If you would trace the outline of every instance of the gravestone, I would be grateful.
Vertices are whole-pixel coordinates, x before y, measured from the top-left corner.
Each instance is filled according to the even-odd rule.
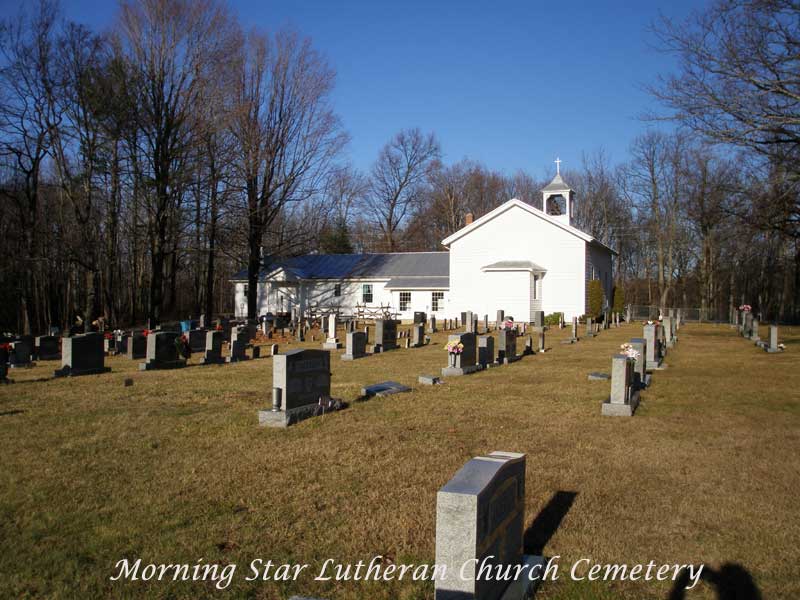
[[[9,365],[11,368],[30,367],[35,366],[32,361],[35,345],[34,337],[30,335],[23,335],[17,337],[11,344],[12,351],[9,356]]]
[[[94,332],[62,338],[62,368],[54,372],[54,377],[71,376],[77,376],[110,372],[110,368],[104,366],[104,338],[102,334]]]
[[[494,338],[490,336],[482,336],[478,338],[478,364],[487,369],[489,366],[493,366],[495,360],[494,353]]]
[[[436,318],[433,314],[429,319],[429,333],[436,333],[437,331],[437,325]]]
[[[502,325],[505,319],[505,315],[504,310],[497,310],[495,326],[496,328],[500,328]]]
[[[340,356],[341,360],[350,361],[366,356],[366,347],[367,343],[366,334],[363,332],[348,332],[346,336],[345,353]]]
[[[672,317],[668,316],[664,316],[662,320],[662,326],[664,331],[665,339],[665,344],[667,348],[672,348],[674,345],[674,340],[672,336],[672,327],[673,322]]]
[[[202,329],[191,329],[186,333],[188,340],[189,346],[192,352],[201,352],[205,350],[206,346],[206,331]]]
[[[456,320],[456,328],[460,325],[466,325],[467,321],[467,312],[461,312],[460,315],[460,321]]]
[[[176,343],[181,337],[181,333],[174,331],[151,331],[147,337],[147,343],[146,362],[139,364],[139,370],[144,371],[148,370],[180,368],[186,366],[186,360],[181,358]]]
[[[231,333],[229,348],[229,356],[225,359],[227,363],[231,363],[249,360],[246,351],[250,337],[245,329],[234,328]]]
[[[421,347],[425,344],[424,323],[419,323],[412,326],[411,335],[411,345],[416,348]]]
[[[545,329],[544,327],[538,327],[534,329],[538,335],[538,340],[537,351],[541,353],[546,352]]]
[[[488,333],[490,330],[489,322],[488,318],[488,314],[485,314],[484,317],[484,324],[483,322],[484,333]]]
[[[760,340],[759,333],[759,321],[757,318],[753,318],[751,328],[750,340],[757,344]]]
[[[476,337],[474,333],[465,333],[461,334],[449,335],[448,342],[460,342],[463,346],[463,352],[456,354],[448,353],[448,366],[442,369],[442,376],[455,376],[468,374],[476,371],[480,368],[476,363]]]
[[[573,317],[572,321],[571,334],[571,339],[574,343],[578,341],[578,319],[577,317]]]
[[[127,357],[133,360],[145,358],[147,353],[147,336],[142,335],[140,332],[133,332],[128,341],[127,350]]]
[[[273,408],[259,411],[259,422],[260,426],[286,427],[315,414],[321,398],[330,396],[331,377],[330,368],[330,352],[323,350],[303,350],[297,349],[273,357]]]
[[[222,347],[224,335],[223,331],[214,331],[206,331],[206,339],[204,351],[204,356],[200,362],[201,365],[218,364],[223,364],[226,362],[224,357],[222,355]]]
[[[498,350],[497,361],[501,364],[508,364],[519,359],[516,351],[517,333],[515,329],[500,329],[498,336]]]
[[[540,310],[535,310],[537,311],[533,311],[533,325],[538,328],[544,328],[544,311]]]
[[[425,312],[414,312],[413,317],[413,323],[414,325],[418,324],[422,324],[424,326],[427,320],[427,316]]]
[[[585,336],[589,338],[594,337],[595,333],[595,330],[593,320],[591,317],[587,317],[586,322],[586,327]]]
[[[128,351],[128,347],[131,335],[120,332],[117,334],[116,345],[117,355],[127,355]]]
[[[337,319],[335,314],[328,315],[327,338],[322,347],[325,350],[336,350],[341,348],[341,344],[336,336]]]
[[[380,352],[397,349],[397,321],[393,320],[375,320],[375,344],[380,346]]]
[[[479,319],[477,314],[473,314],[473,318],[472,316],[473,321],[472,328],[472,332],[476,334],[477,336],[478,330]]]
[[[57,360],[61,359],[61,354],[59,344],[59,338],[56,336],[37,336],[35,340],[36,355],[38,360]]]
[[[529,597],[538,575],[542,573],[543,558],[523,555],[523,540],[525,529],[525,454],[506,452],[493,452],[488,455],[470,459],[437,494],[435,564],[442,567],[442,576],[435,579],[435,600],[493,600],[506,599],[521,600]],[[517,578],[479,576],[481,566],[490,568],[493,573],[511,571]]]
[[[530,335],[525,338],[525,344],[523,352],[523,356],[534,355],[532,335],[531,337]]]
[[[613,355],[612,360],[611,389],[610,397],[602,405],[602,416],[632,416],[638,404],[639,398],[639,391],[633,387],[633,373],[634,361],[625,355]]]
[[[629,324],[632,320],[631,309],[631,305],[627,305],[626,310],[625,322]]]
[[[636,358],[634,366],[634,386],[641,389],[649,385],[650,377],[646,371],[646,340],[643,338],[631,338],[629,343],[638,353],[638,358]]]
[[[753,315],[751,311],[745,312],[744,327],[742,334],[745,337],[750,337],[752,333],[752,329]]]
[[[475,323],[472,311],[468,311],[466,314],[466,320],[464,321],[465,325],[465,331],[468,333],[476,333],[475,328]]]
[[[770,325],[769,332],[769,345],[764,348],[769,353],[774,353],[781,352],[782,348],[779,347],[778,336],[778,327],[775,325]]]
[[[271,344],[270,347],[270,356],[273,357],[279,354],[279,345],[277,344]]]
[[[660,325],[654,323],[652,324],[646,324],[643,328],[646,345],[646,368],[649,370],[657,370],[662,368],[662,360],[663,360],[658,330]]]

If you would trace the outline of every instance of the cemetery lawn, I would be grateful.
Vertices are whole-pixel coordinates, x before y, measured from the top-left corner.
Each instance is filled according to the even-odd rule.
[[[598,563],[737,565],[751,576],[764,598],[800,597],[800,328],[780,328],[787,352],[771,356],[739,337],[727,326],[685,324],[674,347],[632,419],[601,417],[600,404],[609,393],[609,382],[587,381],[589,371],[610,372],[611,356],[622,342],[642,334],[638,323],[572,345],[560,345],[569,330],[547,332],[549,352],[430,388],[415,383],[419,374],[437,374],[446,361],[444,332],[434,335],[433,345],[347,362],[332,357],[333,395],[352,402],[363,385],[391,379],[414,387],[414,392],[355,403],[349,410],[306,421],[287,430],[258,428],[256,411],[270,405],[271,358],[230,365],[138,373],[136,362],[120,357],[107,359],[111,374],[52,380],[53,361],[9,373],[15,384],[0,387],[0,518],[2,597],[120,597],[195,598],[212,596],[281,599],[297,594],[332,599],[432,599],[433,583],[408,580],[385,583],[314,581],[327,557],[347,564],[381,555],[385,563],[434,563],[436,493],[469,458],[499,449],[527,453],[526,520],[533,525],[526,538],[526,550],[559,557],[559,579],[542,586],[538,599],[667,598],[670,582],[570,582],[570,565],[584,557]],[[136,582],[109,581],[122,557],[147,563],[237,563],[237,570],[228,589],[221,593],[210,583]],[[294,582],[245,581],[254,559],[309,565]],[[687,597],[716,597],[701,583]],[[309,342],[294,347],[320,347]]]

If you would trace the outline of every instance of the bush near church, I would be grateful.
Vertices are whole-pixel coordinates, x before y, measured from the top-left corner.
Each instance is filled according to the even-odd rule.
[[[588,316],[594,319],[599,318],[602,313],[604,296],[602,285],[600,281],[596,279],[589,281],[588,300],[589,309]]]
[[[558,326],[560,322],[564,312],[555,312],[545,316],[544,321],[545,326]]]
[[[624,309],[625,300],[624,291],[622,287],[618,285],[614,287],[613,296],[613,302],[612,311],[618,313],[622,313]]]

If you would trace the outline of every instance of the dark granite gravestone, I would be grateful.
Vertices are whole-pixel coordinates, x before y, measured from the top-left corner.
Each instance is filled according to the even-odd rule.
[[[393,350],[397,348],[397,321],[393,320],[375,320],[375,344],[380,346],[380,351],[383,352],[389,350]]]
[[[181,358],[176,340],[180,339],[182,335],[180,331],[151,331],[147,337],[147,345],[146,362],[139,364],[139,371],[180,368],[186,366],[186,360]]]
[[[246,351],[249,341],[251,338],[247,329],[237,329],[232,330],[230,337],[230,342],[229,346],[230,354],[225,360],[229,363],[249,360]]]
[[[186,334],[191,352],[203,352],[206,347],[206,339],[207,331],[203,329],[190,329]]]
[[[472,458],[437,493],[435,565],[444,567],[443,576],[435,580],[435,600],[496,600],[510,598],[517,600],[528,598],[532,587],[541,575],[543,558],[523,555],[523,539],[525,527],[525,454],[492,451],[488,456]],[[515,572],[515,567],[520,566],[520,572],[515,581],[497,577],[478,576],[481,565],[494,571]]]
[[[490,336],[482,336],[478,338],[478,362],[484,369],[494,364],[495,359],[494,354],[494,338]]]
[[[221,331],[207,331],[205,343],[204,356],[200,362],[201,365],[218,364],[225,364],[225,359],[222,355],[222,348],[224,333]]]
[[[147,337],[140,333],[134,332],[129,338],[127,346],[127,357],[130,359],[141,359],[147,357]]]
[[[69,337],[62,338],[62,368],[54,372],[54,376],[58,377],[67,376],[77,376],[103,373],[112,370],[104,365],[104,336],[100,333],[88,333]]]
[[[279,398],[273,398],[273,409],[259,411],[259,424],[263,426],[285,427],[313,415],[319,405],[320,398],[330,396],[331,377],[330,366],[330,352],[323,350],[301,350],[297,349],[273,357],[273,396]]]
[[[60,338],[56,336],[37,336],[35,340],[36,355],[38,360],[57,360],[61,359],[61,353],[59,344]]]
[[[516,351],[517,333],[515,329],[501,329],[498,334],[498,351],[497,362],[501,364],[508,364],[519,359]]]
[[[11,351],[9,357],[9,366],[12,368],[31,367],[35,365],[32,361],[35,349],[35,344],[34,337],[30,335],[23,335],[15,338],[11,344]]]

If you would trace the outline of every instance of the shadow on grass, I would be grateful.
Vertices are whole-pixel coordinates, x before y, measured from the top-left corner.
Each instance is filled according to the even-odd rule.
[[[16,409],[15,410],[11,410],[5,411],[0,412],[0,416],[9,416],[24,413],[26,412],[26,410]]]
[[[527,529],[524,535],[523,545],[525,554],[536,555],[542,555],[544,548],[555,533],[574,502],[578,492],[566,491],[557,491]]]
[[[717,570],[704,566],[700,579],[714,587],[719,600],[761,600],[762,596],[758,587],[750,574],[743,566],[733,563],[725,563]],[[686,587],[690,581],[689,571],[684,569],[675,581],[667,600],[683,600],[686,596]]]

